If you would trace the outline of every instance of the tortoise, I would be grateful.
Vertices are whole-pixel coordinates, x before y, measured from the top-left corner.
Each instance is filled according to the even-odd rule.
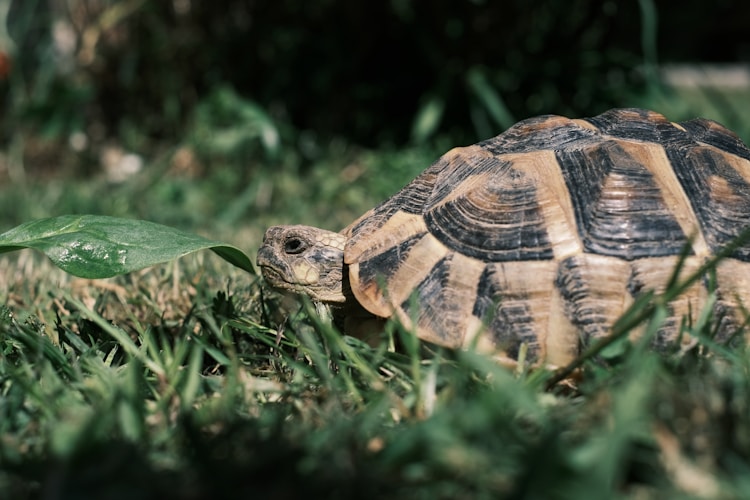
[[[396,318],[425,341],[452,348],[474,345],[492,352],[503,362],[513,366],[524,343],[527,362],[563,367],[593,340],[607,335],[616,320],[644,290],[663,291],[679,261],[685,277],[741,234],[750,221],[750,150],[736,135],[715,121],[700,118],[674,124],[656,112],[639,109],[615,109],[591,118],[577,119],[548,115],[523,120],[495,138],[447,152],[408,185],[337,233],[301,225],[279,226],[267,229],[256,259],[266,282],[279,291],[308,294],[316,303],[337,305],[344,318],[343,330],[350,334],[370,318]],[[698,280],[683,294],[668,304],[669,314],[652,343],[687,348],[693,340],[679,333],[685,317],[694,319],[707,302],[719,319],[718,336],[725,339],[744,323],[742,303],[750,303],[750,244],[740,244],[716,267],[715,278]]]

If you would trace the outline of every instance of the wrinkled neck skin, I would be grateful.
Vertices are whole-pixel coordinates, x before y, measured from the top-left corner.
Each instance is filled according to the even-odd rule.
[[[272,287],[284,296],[284,309],[291,310],[301,307],[305,298],[309,299],[317,315],[324,323],[331,324],[340,332],[359,339],[374,347],[378,346],[381,340],[385,319],[376,317],[360,305],[351,292],[346,265],[343,271],[342,290],[343,301],[328,301],[316,300],[306,294],[282,288]]]
[[[343,266],[342,293],[345,300],[341,302],[329,302],[312,300],[316,313],[324,322],[334,325],[337,330],[349,336],[357,338],[375,347],[380,343],[385,322],[384,318],[378,318],[362,307],[353,295],[349,282],[348,266]],[[290,294],[299,304],[302,298],[300,294]]]
[[[307,226],[276,226],[268,229],[258,253],[257,263],[267,284],[285,294],[305,295],[310,298],[320,315],[329,317],[340,330],[350,335],[362,338],[371,335],[373,316],[362,308],[352,295],[348,273],[344,263],[345,235]]]

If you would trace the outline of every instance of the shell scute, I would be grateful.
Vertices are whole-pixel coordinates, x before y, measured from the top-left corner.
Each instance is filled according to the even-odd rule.
[[[612,138],[660,143],[678,139],[684,134],[662,115],[653,111],[632,108],[610,110],[594,117],[584,119],[595,126],[601,134]]]
[[[487,328],[496,347],[505,353],[509,358],[516,359],[523,344],[527,346],[526,360],[533,363],[543,357],[544,348],[540,343],[538,317],[532,309],[531,298],[540,291],[529,285],[532,280],[522,283],[518,282],[519,275],[514,275],[513,271],[498,263],[486,266],[477,283],[476,298],[472,310],[473,315],[487,323]],[[549,287],[543,287],[541,300],[548,300]]]
[[[679,252],[689,241],[652,173],[638,158],[631,154],[616,141],[608,140],[579,149],[560,150],[556,155],[573,202],[579,232],[586,251],[599,254],[615,256],[630,260],[649,256],[672,255]]]
[[[550,259],[554,254],[537,194],[537,181],[526,172],[510,167],[510,162],[502,162],[483,172],[463,181],[460,185],[444,183],[455,188],[450,195],[437,196],[427,202],[424,215],[426,225],[434,236],[452,250],[487,262]]]
[[[406,327],[419,327],[420,338],[442,345],[456,348],[463,346],[482,329],[482,322],[472,315],[473,302],[465,299],[474,296],[480,275],[485,266],[484,262],[447,250],[438,259],[427,262],[422,267],[429,271],[419,275],[419,279],[403,290],[411,293],[398,293],[389,298],[394,312]],[[410,279],[418,274],[411,274],[405,278]],[[440,245],[434,238],[433,243]]]
[[[599,132],[583,125],[576,121],[564,117],[553,115],[547,115],[523,120],[497,136],[477,144],[495,155],[533,152],[544,150],[553,150],[562,148],[569,144],[582,143],[599,140]]]
[[[603,337],[625,307],[631,301],[625,292],[630,275],[630,267],[627,261],[613,257],[590,254],[582,254],[565,259],[560,263],[554,284],[561,296],[565,314],[570,319],[581,334],[582,344],[589,344],[591,340]]]
[[[750,161],[750,150],[735,133],[712,120],[700,118],[682,122],[678,124],[684,128],[694,141],[715,147],[720,150],[744,159]]]
[[[665,148],[672,167],[684,190],[697,217],[701,232],[711,251],[715,253],[739,236],[750,221],[750,163],[734,161],[725,154],[711,147],[696,145],[687,152],[666,144]],[[750,242],[733,251],[732,257],[748,262],[750,258]]]

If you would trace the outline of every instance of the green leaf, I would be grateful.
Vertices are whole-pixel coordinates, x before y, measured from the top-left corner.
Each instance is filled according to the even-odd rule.
[[[127,273],[172,260],[199,250],[210,249],[228,262],[255,275],[254,267],[247,255],[235,247],[152,222],[104,216],[82,215],[66,215],[25,223],[0,235],[0,253],[30,248],[44,252],[58,267],[71,274],[85,278],[106,278]]]

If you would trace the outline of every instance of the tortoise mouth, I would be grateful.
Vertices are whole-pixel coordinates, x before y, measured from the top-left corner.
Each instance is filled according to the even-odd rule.
[[[277,262],[276,256],[273,250],[270,246],[264,245],[259,250],[257,256],[256,263],[259,268],[264,280],[272,286],[287,286],[292,285],[287,278],[286,279],[282,267]]]
[[[272,266],[267,264],[259,264],[260,269],[263,277],[270,285],[275,286],[292,285],[292,283],[285,279],[283,274],[279,270]]]

